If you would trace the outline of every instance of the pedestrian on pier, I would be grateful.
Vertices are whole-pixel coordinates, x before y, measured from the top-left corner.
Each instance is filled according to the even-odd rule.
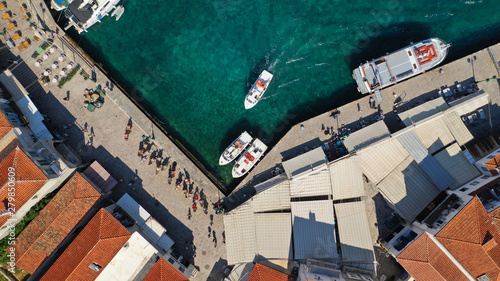
[[[138,177],[137,176],[135,177],[131,180],[129,181],[128,186],[132,186],[134,183],[136,179],[137,181]]]

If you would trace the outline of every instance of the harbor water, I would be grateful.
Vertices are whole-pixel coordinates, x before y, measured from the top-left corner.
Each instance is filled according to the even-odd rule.
[[[231,176],[232,165],[218,166],[219,156],[231,141],[245,130],[269,145],[276,143],[292,125],[360,97],[351,74],[352,68],[367,60],[375,58],[417,41],[432,37],[438,37],[453,45],[445,63],[497,42],[500,29],[500,19],[496,13],[496,2],[492,0],[476,1],[450,0],[399,1],[395,0],[354,1],[321,0],[313,1],[293,0],[262,1],[223,0],[203,1],[134,1],[124,0],[125,12],[119,21],[109,17],[94,26],[85,34],[69,34],[132,94],[133,98],[143,104],[157,120],[223,181],[230,189],[237,183]],[[264,68],[275,76],[263,98],[253,109],[244,110],[244,99],[253,82]]]

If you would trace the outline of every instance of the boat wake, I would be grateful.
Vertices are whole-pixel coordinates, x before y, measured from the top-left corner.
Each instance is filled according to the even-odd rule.
[[[297,59],[293,59],[286,62],[286,64],[292,63],[298,61],[306,59],[303,57],[301,57]]]
[[[316,64],[312,66],[309,66],[308,69],[310,69],[318,66],[329,65],[328,63],[318,63],[320,64]]]
[[[300,78],[298,78],[289,82],[278,86],[278,88],[281,88],[288,85],[296,82],[300,80]]]

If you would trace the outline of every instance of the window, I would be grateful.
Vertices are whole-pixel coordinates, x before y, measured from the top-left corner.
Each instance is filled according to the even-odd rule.
[[[34,151],[28,151],[26,152],[30,155],[28,156],[35,157],[39,157],[39,155]]]
[[[38,160],[34,160],[41,166],[46,166],[51,164],[52,163],[45,159],[40,159]]]
[[[488,156],[487,159],[491,159],[495,158],[495,156]]]
[[[479,184],[481,182],[477,181],[472,181],[474,182],[470,183],[470,185],[475,186]]]
[[[92,262],[88,267],[96,272],[99,272],[102,267],[103,266],[101,266],[95,262]]]
[[[50,168],[46,168],[48,169],[43,169],[43,171],[47,173],[49,175],[56,175],[56,173]]]
[[[481,167],[481,169],[485,172],[489,172],[489,170],[485,167]]]
[[[484,175],[480,178],[483,179],[487,179],[491,177],[487,175],[486,175]]]
[[[478,277],[477,278],[478,281],[491,281],[491,280],[487,274],[484,274]]]
[[[464,192],[468,190],[469,189],[465,187],[459,190],[462,192]]]

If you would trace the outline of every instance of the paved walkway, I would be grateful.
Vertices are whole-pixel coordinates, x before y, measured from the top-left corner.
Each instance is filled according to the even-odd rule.
[[[27,89],[41,113],[47,115],[47,126],[52,130],[57,129],[61,135],[67,134],[66,141],[82,158],[87,164],[96,159],[117,179],[124,179],[113,191],[112,200],[118,200],[126,191],[158,220],[167,229],[167,233],[176,243],[175,247],[184,257],[193,259],[200,272],[193,280],[220,280],[226,263],[226,252],[222,237],[224,228],[222,218],[209,207],[208,214],[204,214],[199,204],[197,213],[192,211],[192,201],[185,197],[182,191],[175,191],[175,180],[180,177],[179,170],[184,178],[188,173],[193,191],[207,196],[209,203],[217,201],[221,195],[218,190],[175,145],[117,88],[112,86],[106,76],[93,66],[91,60],[67,43],[62,30],[55,24],[44,3],[40,0],[30,2],[7,0],[7,9],[14,14],[11,21],[0,21],[0,30],[15,20],[17,26],[13,31],[19,30],[22,34],[22,39],[13,40],[17,47],[9,51],[6,46],[0,47],[0,59],[2,66],[10,69]],[[153,150],[161,149],[170,166],[175,160],[178,164],[176,177],[170,186],[167,182],[168,170],[156,173],[156,165],[141,162],[137,153],[144,136],[155,136]],[[107,91],[103,107],[91,113],[84,106],[84,89],[94,89],[99,85],[103,88],[108,86],[114,89]],[[77,74],[60,89],[51,80],[60,78],[62,70],[69,71],[67,64],[81,65],[87,74],[96,79],[95,83],[89,79],[85,80],[83,75]],[[34,60],[30,57],[56,29],[58,34],[54,40],[54,53],[48,50]],[[124,134],[129,118],[133,119],[133,128],[128,141],[124,140]],[[26,5],[32,19],[30,22],[24,20],[24,13],[19,12],[22,4]],[[49,83],[40,82],[38,77],[50,69]],[[32,43],[25,49],[20,51],[17,46],[26,39]],[[14,32],[8,31],[1,40],[3,44],[12,37]],[[92,145],[88,145],[90,132],[94,132]],[[131,187],[127,184],[137,176]],[[30,23],[34,23],[38,28],[30,27]],[[42,22],[36,20],[37,12]],[[63,128],[68,124],[73,124],[67,129]],[[35,33],[40,39],[35,42]],[[47,33],[40,29],[44,25]],[[63,54],[63,62],[58,59]],[[57,67],[51,68],[55,62]],[[192,217],[188,219],[188,212]],[[43,58],[47,53],[47,59]]]

